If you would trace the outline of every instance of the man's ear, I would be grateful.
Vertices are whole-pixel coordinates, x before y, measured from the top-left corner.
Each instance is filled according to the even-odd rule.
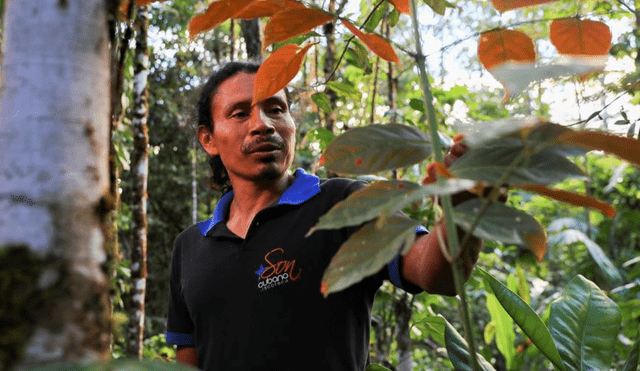
[[[220,155],[215,145],[213,134],[213,131],[206,127],[201,125],[197,129],[197,136],[199,141],[205,152],[211,156]]]

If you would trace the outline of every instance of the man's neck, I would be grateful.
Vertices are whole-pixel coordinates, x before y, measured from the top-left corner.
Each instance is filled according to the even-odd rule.
[[[286,172],[283,176],[276,180],[268,182],[259,182],[239,180],[232,182],[234,196],[229,208],[229,214],[227,222],[227,228],[232,232],[240,237],[245,238],[249,228],[256,214],[270,205],[277,201],[293,181],[293,176]]]

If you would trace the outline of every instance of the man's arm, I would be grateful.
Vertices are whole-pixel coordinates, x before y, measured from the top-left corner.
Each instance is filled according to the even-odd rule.
[[[436,226],[432,232],[420,237],[415,241],[407,254],[403,257],[402,266],[402,273],[405,280],[418,286],[427,292],[435,294],[454,296],[456,293],[452,270],[452,266],[444,256],[439,245],[438,233],[440,233],[444,241],[446,241],[446,225],[443,223]],[[467,246],[461,255],[460,260],[464,268],[465,280],[469,277],[477,260],[482,244],[481,240],[473,237],[467,242]],[[458,235],[460,241],[464,235],[463,231],[458,228]]]
[[[180,363],[186,364],[197,368],[197,353],[195,347],[189,346],[178,346],[176,354],[176,360]]]
[[[452,266],[443,255],[440,245],[440,237],[446,243],[446,225],[442,223],[436,226],[432,232],[427,235],[420,237],[414,242],[407,255],[403,257],[402,274],[406,280],[433,294],[449,295],[454,296],[456,292],[452,270]],[[469,278],[477,259],[483,242],[472,235],[458,260],[464,268],[465,280]],[[467,151],[467,147],[462,140],[465,136],[459,135],[454,138],[455,142],[445,157],[445,166],[448,167]],[[452,202],[454,206],[477,196],[470,192],[464,191],[452,196]],[[436,180],[435,168],[427,167],[427,176],[423,182],[428,183]],[[456,228],[458,235],[458,240],[462,241],[465,234],[460,228]],[[506,199],[506,195],[502,198]]]

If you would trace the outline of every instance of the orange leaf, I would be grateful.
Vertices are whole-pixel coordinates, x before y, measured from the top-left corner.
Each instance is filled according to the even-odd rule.
[[[195,16],[191,19],[188,26],[189,36],[190,40],[193,40],[198,33],[211,29],[229,19],[233,17],[240,12],[249,4],[256,0],[219,0],[210,4],[206,11]]]
[[[296,36],[306,33],[316,27],[331,21],[334,19],[334,16],[322,10],[303,7],[304,8],[297,7],[292,9],[288,9],[274,14],[265,26],[264,33],[264,45],[283,42]]]
[[[577,206],[592,208],[600,211],[607,216],[611,218],[615,216],[616,212],[615,208],[607,204],[589,196],[584,195],[568,191],[549,188],[544,186],[531,184],[532,185],[525,185],[515,186],[513,187],[518,188],[532,192],[551,198]]]
[[[344,19],[341,19],[342,23],[372,51],[381,58],[390,62],[400,63],[399,59],[390,43],[388,42],[380,36],[372,33],[364,33],[348,21]]]
[[[394,6],[400,13],[411,14],[411,10],[409,0],[389,0],[387,1],[391,2]]]
[[[537,5],[557,1],[555,0],[491,0],[493,5],[499,12],[503,12],[514,9],[524,7]]]
[[[560,54],[577,55],[585,55],[594,56],[607,54],[611,45],[612,35],[609,27],[602,22],[575,18],[556,19],[551,23],[550,30],[550,37],[551,41]]]
[[[568,131],[557,138],[558,141],[564,144],[579,146],[591,150],[601,150],[605,152],[616,156],[637,166],[640,166],[640,141],[632,138],[594,131]]]
[[[301,48],[294,44],[288,44],[283,46],[270,55],[261,65],[256,74],[253,87],[253,100],[252,105],[275,94],[285,87],[296,75],[300,68],[305,55],[308,49],[316,43],[309,43]]]
[[[520,236],[524,241],[525,246],[532,251],[532,252],[536,257],[538,262],[542,262],[546,254],[547,248],[547,238],[544,233],[540,234],[522,232]]]
[[[246,19],[251,19],[271,16],[278,12],[293,8],[304,8],[304,5],[297,1],[291,0],[258,0],[253,2],[246,7],[239,13],[235,15],[235,18]]]
[[[504,29],[497,29],[481,33],[478,49],[478,57],[485,68],[489,69],[509,61],[522,62],[534,62],[536,58],[536,54],[534,44],[530,37],[521,31]]]

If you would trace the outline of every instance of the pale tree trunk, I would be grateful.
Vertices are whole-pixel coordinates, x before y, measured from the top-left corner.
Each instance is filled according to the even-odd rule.
[[[325,81],[329,81],[336,61],[335,58],[335,22],[331,22],[323,25],[323,32],[326,39],[326,45],[323,71],[325,76]],[[337,100],[337,94],[327,85],[325,88],[325,92],[329,98],[331,110],[331,112],[324,112],[325,120],[324,126],[327,130],[332,131],[335,121],[335,111]],[[335,0],[329,0],[329,6],[328,10],[331,12],[335,12]]]
[[[397,335],[397,343],[398,365],[396,369],[398,371],[413,371],[412,350],[410,331],[410,321],[412,313],[411,307],[412,305],[412,301],[407,293],[403,293],[401,297],[396,298],[395,308]]]
[[[235,53],[236,55],[235,48],[235,20],[231,18],[230,23],[230,41],[229,46],[230,44],[229,56],[231,61],[235,60]]]
[[[149,24],[149,13],[147,5],[138,8],[135,19],[136,37],[136,45],[134,61],[134,71],[133,94],[134,99],[132,124],[134,149],[131,169],[134,180],[134,198],[132,208],[132,226],[133,238],[131,252],[131,305],[129,309],[129,322],[127,352],[130,356],[142,358],[145,315],[145,300],[147,273],[147,208],[148,196],[147,192],[148,174],[148,95],[147,82],[149,70],[149,53],[147,45],[147,31]]]
[[[387,85],[388,85],[387,98],[389,108],[392,112],[389,117],[390,123],[395,125],[397,116],[396,109],[396,105],[395,101],[396,97],[396,85],[397,81],[394,77],[393,72],[394,65],[392,62],[388,62]],[[385,20],[385,36],[390,40],[390,27],[388,23],[388,16]]]
[[[198,208],[198,196],[197,192],[198,188],[197,173],[197,142],[194,136],[191,141],[192,143],[191,173],[192,193],[192,224],[197,224]]]
[[[241,20],[240,23],[241,33],[244,40],[248,59],[254,60],[259,62],[262,61],[262,44],[260,32],[260,26],[258,18],[250,20]]]
[[[109,101],[110,79],[106,7],[105,0],[70,1],[66,0],[5,0],[5,16],[2,47],[3,51],[0,127],[0,250],[4,259],[10,259],[15,246],[21,245],[32,261],[40,261],[37,273],[35,265],[24,265],[14,268],[26,273],[36,274],[37,280],[24,287],[41,306],[25,314],[25,322],[20,324],[22,340],[15,344],[17,357],[6,367],[20,370],[64,360],[90,361],[108,358],[110,326],[108,295],[109,282],[105,270],[105,207],[109,192],[108,155]],[[12,299],[4,296],[1,301],[8,303]],[[0,331],[12,331],[3,327]]]

